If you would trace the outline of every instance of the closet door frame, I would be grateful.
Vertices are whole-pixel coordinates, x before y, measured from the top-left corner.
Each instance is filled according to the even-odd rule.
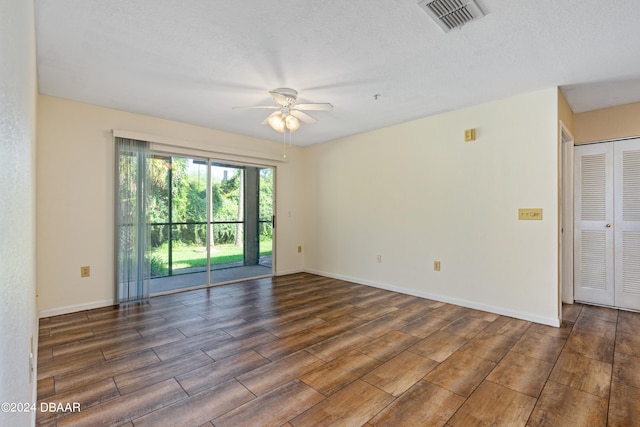
[[[575,146],[575,161],[574,178],[575,184],[574,223],[574,295],[575,301],[636,310],[640,310],[640,137],[621,139]],[[585,165],[592,170],[591,176],[586,170]]]

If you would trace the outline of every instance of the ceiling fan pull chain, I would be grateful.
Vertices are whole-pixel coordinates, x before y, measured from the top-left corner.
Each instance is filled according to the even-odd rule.
[[[283,133],[283,159],[285,159],[287,158],[286,149],[286,127]]]

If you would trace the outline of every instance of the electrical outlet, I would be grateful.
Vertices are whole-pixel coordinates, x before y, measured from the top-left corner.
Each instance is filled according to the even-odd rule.
[[[440,271],[441,264],[440,261],[434,261],[434,271]]]
[[[90,266],[82,266],[81,269],[81,277],[90,277]]]
[[[382,261],[382,257],[381,255],[377,255],[376,257],[376,261],[377,263],[381,263]]]

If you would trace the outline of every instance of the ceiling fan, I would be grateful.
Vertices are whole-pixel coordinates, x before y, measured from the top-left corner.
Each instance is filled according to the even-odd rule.
[[[288,129],[291,133],[300,127],[300,121],[308,124],[312,124],[319,121],[302,110],[308,110],[325,111],[333,109],[333,105],[329,103],[297,103],[297,98],[298,92],[290,88],[277,88],[269,92],[274,100],[275,105],[266,105],[242,107],[233,107],[241,109],[272,109],[277,110],[270,114],[261,124],[268,124],[276,131],[283,133]]]

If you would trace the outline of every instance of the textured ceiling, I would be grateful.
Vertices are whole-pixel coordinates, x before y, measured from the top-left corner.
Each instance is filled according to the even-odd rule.
[[[553,86],[561,86],[575,113],[640,100],[640,0],[476,0],[487,16],[444,34],[412,0],[250,0],[238,1],[204,0],[35,0],[39,93],[276,141],[283,137],[261,123],[270,110],[238,110],[231,107],[272,104],[268,91],[278,87],[290,87],[299,91],[299,102],[331,102],[335,108],[331,111],[310,112],[319,123],[303,126],[292,135],[294,145],[318,143],[443,112]]]

